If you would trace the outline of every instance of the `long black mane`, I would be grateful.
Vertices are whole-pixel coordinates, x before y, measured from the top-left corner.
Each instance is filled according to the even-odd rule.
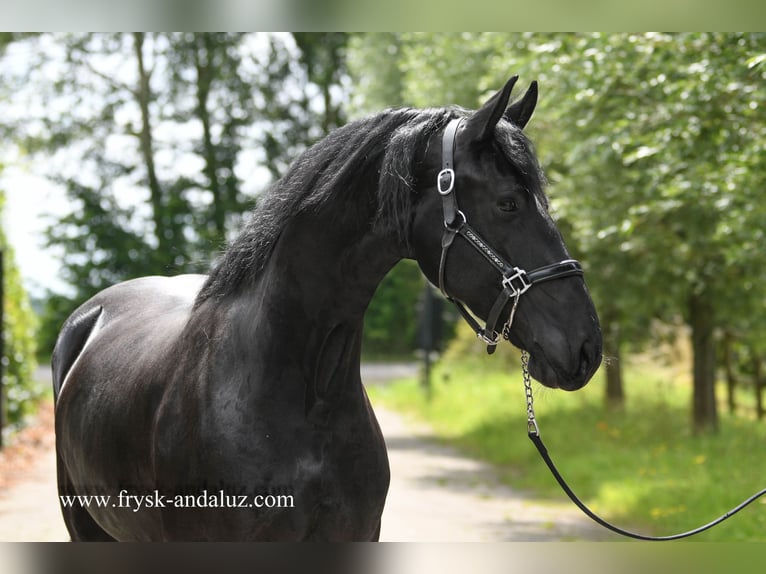
[[[225,251],[198,295],[195,307],[211,297],[218,298],[235,292],[243,283],[257,276],[264,266],[281,231],[289,219],[301,212],[318,208],[335,199],[347,210],[350,203],[341,194],[351,195],[368,182],[376,189],[374,218],[370,223],[380,230],[389,231],[406,242],[406,230],[403,225],[411,210],[418,152],[424,149],[430,137],[444,127],[449,120],[469,112],[456,107],[449,108],[416,109],[406,108],[389,110],[355,121],[337,129],[299,155],[282,178],[275,182],[259,201],[250,220]],[[543,178],[530,142],[522,132],[505,122],[496,128],[496,145],[502,154],[517,167],[529,182],[529,189],[542,191]]]

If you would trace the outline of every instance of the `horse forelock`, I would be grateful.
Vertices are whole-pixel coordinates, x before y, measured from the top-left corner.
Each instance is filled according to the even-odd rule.
[[[538,160],[533,144],[527,137],[522,130],[506,121],[499,123],[495,130],[495,143],[507,161],[512,164],[521,177],[530,193],[547,209],[548,205],[548,200],[543,190],[547,182]]]

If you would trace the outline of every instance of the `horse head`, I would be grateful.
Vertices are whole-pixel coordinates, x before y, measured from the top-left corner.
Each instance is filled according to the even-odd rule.
[[[443,130],[437,131],[422,151],[410,235],[412,254],[429,280],[441,287],[446,296],[455,301],[480,335],[493,349],[501,331],[509,341],[530,354],[529,369],[532,376],[546,386],[574,391],[586,384],[601,363],[602,343],[598,318],[578,263],[571,259],[561,235],[549,213],[543,186],[544,180],[531,144],[522,131],[533,113],[537,99],[537,84],[533,83],[522,98],[508,107],[515,76],[479,109],[471,114],[456,113]],[[466,311],[466,307],[488,324],[481,330]]]

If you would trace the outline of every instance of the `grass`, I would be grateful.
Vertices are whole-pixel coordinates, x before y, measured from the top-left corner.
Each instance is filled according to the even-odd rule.
[[[645,361],[630,361],[625,368],[627,404],[625,411],[611,414],[603,408],[604,381],[599,373],[587,387],[573,394],[535,386],[535,405],[540,430],[553,460],[574,490],[596,513],[624,527],[649,534],[666,535],[689,530],[714,519],[766,485],[766,424],[745,416],[734,417],[721,412],[721,431],[715,435],[693,436],[690,421],[690,391],[688,379],[675,370]],[[436,367],[430,401],[414,379],[369,389],[372,400],[429,423],[444,442],[497,466],[504,481],[544,499],[567,500],[526,436],[526,415],[520,368],[505,372],[491,371],[491,359],[480,363],[473,359],[460,363]],[[766,496],[725,523],[693,539],[701,541],[766,541]]]

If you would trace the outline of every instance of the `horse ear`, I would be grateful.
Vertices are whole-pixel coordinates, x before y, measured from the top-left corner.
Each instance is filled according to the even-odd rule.
[[[481,142],[488,140],[492,136],[495,127],[502,116],[508,105],[511,92],[519,76],[513,76],[507,82],[503,88],[495,94],[480,108],[467,119],[465,126],[465,132],[472,141]]]
[[[507,120],[521,129],[525,127],[532,115],[536,106],[538,95],[538,86],[535,80],[530,85],[524,96],[519,100],[515,102],[505,110],[504,116]]]

